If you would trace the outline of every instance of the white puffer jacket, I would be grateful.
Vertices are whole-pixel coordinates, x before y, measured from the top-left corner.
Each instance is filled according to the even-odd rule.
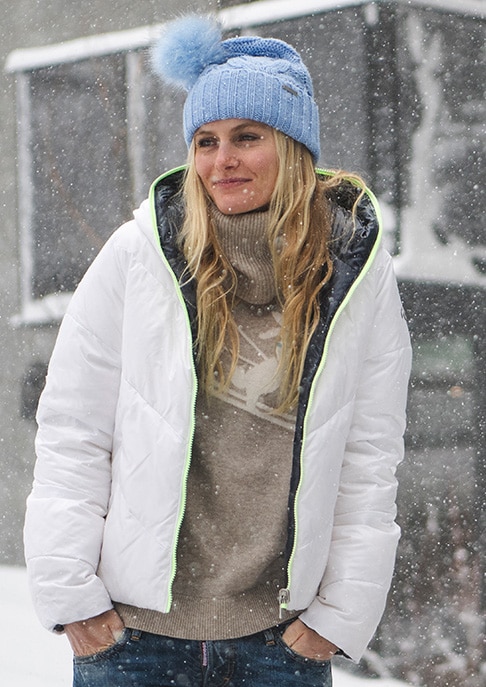
[[[178,532],[184,514],[186,477],[189,469],[197,387],[188,312],[176,278],[161,248],[157,227],[157,194],[164,177],[128,223],[114,233],[89,269],[73,297],[59,333],[38,411],[37,461],[33,491],[29,496],[25,532],[26,557],[32,594],[41,622],[48,628],[97,615],[112,607],[112,600],[164,612],[170,608]],[[311,346],[307,397],[298,422],[289,537],[288,589],[282,595],[282,604],[290,609],[304,609],[302,620],[358,661],[381,618],[390,582],[399,530],[395,522],[395,469],[402,456],[406,391],[410,366],[410,345],[390,258],[368,228],[355,242],[357,248],[346,265],[340,255],[335,274],[355,272],[326,326],[321,345]],[[368,196],[366,210],[369,221],[371,204]],[[364,259],[361,243],[369,242]]]

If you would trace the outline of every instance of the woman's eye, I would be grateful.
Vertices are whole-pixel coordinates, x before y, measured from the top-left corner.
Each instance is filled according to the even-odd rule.
[[[215,144],[215,139],[211,138],[201,138],[196,141],[196,145],[198,148],[202,148],[209,147]]]
[[[261,138],[261,136],[255,134],[249,133],[245,133],[240,135],[239,140],[247,142],[249,141],[253,141],[257,140]]]

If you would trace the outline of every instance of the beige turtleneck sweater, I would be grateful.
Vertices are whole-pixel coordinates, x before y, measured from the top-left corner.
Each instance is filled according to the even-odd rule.
[[[198,398],[196,410],[196,429],[187,488],[187,505],[178,543],[176,576],[173,587],[173,603],[169,614],[164,614],[114,603],[126,626],[168,636],[198,640],[228,639],[258,632],[279,623],[278,592],[285,579],[283,552],[287,533],[287,506],[290,478],[294,417],[270,415],[278,385],[275,375],[280,337],[281,312],[275,304],[275,290],[272,259],[265,236],[268,212],[257,212],[233,216],[222,215],[214,207],[213,216],[221,246],[238,276],[237,303],[233,314],[240,334],[240,357],[229,392],[224,396],[208,400],[202,395]]]

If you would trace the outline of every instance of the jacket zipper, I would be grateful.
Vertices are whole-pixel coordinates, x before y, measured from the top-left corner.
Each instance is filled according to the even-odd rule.
[[[192,448],[195,429],[195,416],[196,400],[198,385],[197,377],[195,373],[194,364],[192,362],[193,388],[193,392],[191,400],[191,425],[189,429],[187,446],[181,491],[180,506],[174,536],[171,560],[171,572],[168,587],[168,592],[166,612],[169,612],[173,599],[172,590],[177,570],[177,551],[181,527],[185,513],[187,497],[188,476],[192,457]],[[190,329],[189,321],[188,325]]]
[[[191,461],[192,447],[195,429],[195,416],[198,381],[193,357],[191,355],[191,369],[193,382],[191,402],[191,424],[189,428],[182,483],[181,488],[180,505],[175,528],[171,557],[171,571],[168,582],[166,612],[170,610],[172,603],[172,590],[177,570],[177,551],[180,532],[186,508],[188,477]],[[163,178],[183,169],[183,167],[167,172],[154,181],[150,191],[150,203],[152,218],[152,223],[157,243],[163,260],[172,277],[178,298],[184,310],[185,320],[191,344],[191,351],[193,347],[192,333],[190,320],[178,280],[168,261],[162,248],[159,235],[155,210],[154,195],[157,183]]]
[[[380,209],[375,195],[368,188],[366,193],[369,197],[375,210],[378,222],[378,231],[375,242],[366,262],[363,266],[359,276],[351,286],[336,312],[329,326],[325,341],[321,359],[311,384],[307,406],[304,418],[302,440],[299,456],[300,476],[293,502],[294,529],[292,546],[286,569],[286,586],[278,591],[279,618],[284,619],[291,600],[290,590],[292,575],[292,567],[296,552],[296,546],[298,531],[297,505],[300,491],[303,480],[303,463],[302,458],[304,454],[307,432],[307,420],[313,401],[316,383],[323,370],[327,359],[329,344],[335,325],[344,309],[369,269],[374,259],[379,246],[382,233],[382,221]],[[317,171],[330,177],[333,173],[319,169]]]
[[[290,592],[288,588],[283,588],[278,591],[279,613],[279,619],[282,620],[285,618],[285,612],[287,608],[290,601]]]

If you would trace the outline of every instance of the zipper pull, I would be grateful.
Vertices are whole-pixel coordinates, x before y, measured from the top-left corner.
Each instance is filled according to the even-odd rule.
[[[279,618],[280,620],[284,619],[284,612],[287,608],[287,606],[290,601],[290,592],[288,588],[283,588],[278,591],[279,611]]]

